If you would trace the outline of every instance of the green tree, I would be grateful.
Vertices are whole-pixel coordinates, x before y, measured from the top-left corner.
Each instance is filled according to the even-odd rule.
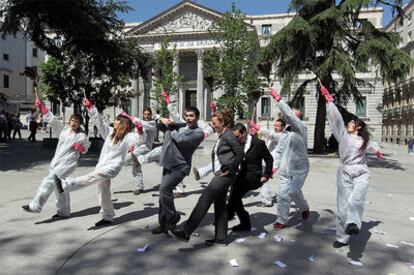
[[[231,11],[224,14],[214,25],[210,30],[215,39],[220,46],[209,53],[207,53],[203,59],[204,70],[209,80],[214,80],[214,86],[223,89],[225,93],[218,99],[218,108],[228,107],[238,111],[239,115],[245,114],[244,107],[246,104],[252,107],[254,103],[251,94],[259,88],[258,73],[257,67],[259,43],[256,31],[252,29],[248,29],[248,25],[244,21],[244,15],[233,3]]]
[[[11,33],[22,32],[40,48],[56,59],[44,68],[49,69],[51,74],[44,79],[53,88],[45,88],[49,91],[48,96],[53,99],[59,98],[65,103],[73,103],[79,105],[84,93],[96,104],[99,109],[103,109],[107,106],[120,105],[125,109],[129,97],[134,95],[130,88],[130,81],[147,70],[151,59],[149,55],[141,53],[136,40],[124,38],[122,30],[124,26],[123,21],[118,18],[118,13],[131,10],[124,2],[95,0],[67,0],[63,1],[47,0],[30,1],[18,0],[8,0],[0,9],[0,16],[4,19],[0,27],[0,31],[6,34]],[[65,75],[57,74],[57,69],[63,70]],[[60,62],[61,68],[55,67]],[[54,82],[50,79],[57,76]],[[60,79],[62,83],[56,83]]]
[[[155,86],[152,92],[153,98],[157,103],[157,107],[161,109],[162,115],[167,115],[168,113],[167,106],[164,99],[161,95],[164,90],[169,95],[178,95],[179,83],[182,78],[173,70],[174,65],[178,65],[178,57],[177,59],[175,48],[173,50],[169,50],[168,47],[169,41],[165,38],[161,44],[161,49],[156,53],[154,57],[155,77]]]
[[[319,78],[324,85],[330,90],[339,104],[343,104],[352,99],[359,103],[361,96],[359,89],[370,84],[357,77],[357,72],[367,72],[377,69],[383,81],[393,82],[407,75],[413,62],[407,54],[397,48],[399,40],[398,35],[394,33],[389,33],[376,29],[371,22],[359,18],[361,9],[371,7],[379,3],[391,5],[396,11],[400,11],[401,0],[389,1],[365,0],[291,0],[290,9],[296,11],[294,18],[280,31],[273,36],[263,55],[263,60],[273,60],[277,66],[276,75],[283,81],[281,94],[289,94],[291,85],[298,81],[298,77],[301,73],[310,72],[314,74],[315,78],[302,82],[293,93],[293,103],[298,104],[308,84],[313,83]],[[326,108],[324,98],[319,96],[314,139],[314,152],[321,152],[323,148],[325,130]],[[340,75],[340,82],[333,78],[334,73]]]

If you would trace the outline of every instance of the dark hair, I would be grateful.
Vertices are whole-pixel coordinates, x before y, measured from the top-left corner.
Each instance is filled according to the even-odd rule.
[[[360,149],[360,152],[364,151],[367,147],[368,143],[370,139],[370,135],[367,129],[367,126],[365,122],[358,118],[356,118],[355,120],[354,118],[355,125],[358,129],[359,126],[361,128],[357,130],[358,136],[359,136],[363,139],[363,143]]]
[[[184,113],[187,112],[193,112],[198,120],[199,116],[200,118],[200,112],[197,108],[193,106],[188,106],[190,107],[185,108]]]
[[[244,134],[247,130],[244,124],[240,123],[236,123],[232,128],[232,131],[237,131],[241,133],[242,134]]]
[[[80,126],[83,125],[83,117],[79,114],[75,113],[71,115],[69,119],[69,121],[73,119],[77,120],[78,121],[79,121]],[[82,132],[83,131],[81,127],[79,127],[78,132]]]
[[[150,107],[144,107],[143,112],[143,114],[146,110],[147,111],[152,115],[152,111]]]
[[[276,120],[276,122],[280,122],[284,128],[286,125],[286,123],[284,119],[280,118]]]

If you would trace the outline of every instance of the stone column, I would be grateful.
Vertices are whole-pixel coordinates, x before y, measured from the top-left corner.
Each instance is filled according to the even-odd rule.
[[[177,93],[176,98],[178,102],[177,103],[178,113],[181,114],[182,114],[184,107],[184,97],[182,89],[180,88],[180,84],[177,80],[174,84],[176,85],[177,89]],[[176,50],[173,62],[173,73],[174,73],[177,75],[175,76],[179,76],[179,52],[177,51]]]
[[[138,95],[130,99],[131,109],[131,115],[135,117],[138,117],[139,115],[139,97]],[[139,89],[138,84],[138,79],[132,79],[131,82],[132,86],[131,84],[132,91],[133,89],[137,94]]]
[[[197,50],[197,106],[195,106],[199,109],[200,113],[200,118],[201,120],[205,120],[206,116],[204,111],[206,107],[205,105],[203,93],[204,91],[204,87],[203,64],[202,60],[203,56],[203,50]]]

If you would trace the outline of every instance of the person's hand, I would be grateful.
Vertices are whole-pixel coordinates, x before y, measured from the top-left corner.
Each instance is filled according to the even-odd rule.
[[[272,168],[272,176],[277,172],[277,168]]]
[[[282,98],[277,91],[277,90],[271,87],[270,86],[269,91],[271,96],[278,102],[282,99]]]
[[[91,102],[86,98],[84,98],[82,102],[84,106],[88,108],[89,110],[93,108],[93,106]]]
[[[128,148],[128,153],[132,153],[134,151],[135,147],[136,146],[132,145]]]
[[[142,124],[140,122],[136,122],[134,123],[137,130],[140,136],[141,135],[144,133],[144,132]]]
[[[333,98],[330,94],[328,90],[325,86],[321,85],[320,91],[322,96],[323,95],[324,96],[327,102],[333,102]]]
[[[252,135],[256,135],[259,131],[261,127],[261,126],[257,124],[256,123],[252,118],[249,122],[249,133]]]
[[[261,177],[260,182],[260,183],[264,183],[268,181],[269,180],[265,177]]]
[[[167,126],[171,124],[172,124],[172,120],[167,118],[160,118],[160,120],[159,121],[163,124]]]
[[[41,113],[44,115],[48,114],[49,112],[49,110],[46,106],[42,105],[41,104],[40,109]]]
[[[226,176],[230,174],[230,171],[228,170],[224,171],[225,172],[221,171],[220,173],[221,178],[222,177]]]
[[[167,91],[162,91],[161,96],[165,98],[164,99],[167,105],[170,104],[171,101],[170,96],[165,92]]]
[[[379,151],[378,151],[375,153],[377,158],[383,160],[384,159],[384,155]]]
[[[36,98],[35,101],[35,106],[36,106],[40,109],[42,105],[42,103],[40,99],[38,98]]]
[[[217,106],[215,102],[213,101],[211,102],[209,108],[210,106],[211,113],[215,113],[217,110]]]
[[[86,152],[86,149],[79,143],[75,143],[74,142],[73,147],[75,150],[76,151],[80,153],[82,153]]]

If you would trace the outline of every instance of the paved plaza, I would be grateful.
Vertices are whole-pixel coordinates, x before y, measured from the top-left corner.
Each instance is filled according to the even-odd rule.
[[[0,212],[2,224],[0,228],[0,274],[414,274],[414,156],[408,156],[405,146],[383,145],[386,160],[380,161],[373,158],[369,161],[371,176],[361,233],[352,239],[350,247],[334,249],[335,232],[331,230],[335,225],[336,189],[336,169],[339,163],[336,155],[310,156],[311,170],[303,189],[311,207],[311,214],[308,221],[302,222],[292,206],[292,218],[287,229],[279,232],[274,231],[272,225],[276,217],[276,207],[268,208],[258,207],[261,199],[259,191],[249,192],[245,202],[256,230],[240,235],[230,234],[231,243],[226,247],[206,247],[203,240],[213,237],[213,208],[187,244],[164,235],[152,235],[149,230],[157,225],[158,199],[158,188],[162,169],[153,163],[144,167],[144,179],[146,192],[137,196],[131,194],[134,187],[130,165],[126,165],[118,176],[112,182],[113,199],[116,210],[116,217],[113,226],[94,228],[94,223],[100,220],[96,185],[71,194],[72,217],[64,220],[50,219],[56,211],[54,193],[40,214],[25,213],[20,206],[29,203],[42,179],[48,172],[48,165],[53,155],[53,150],[43,149],[41,142],[16,141],[8,144],[0,143]],[[191,174],[185,180],[187,197],[176,199],[176,206],[182,215],[180,223],[186,220],[210,177],[197,182]],[[200,166],[208,163],[214,141],[213,137],[203,143],[203,148],[198,149],[193,159],[193,165]],[[73,175],[81,175],[92,171],[97,161],[98,153],[89,153],[81,158],[80,165]],[[271,180],[271,188],[276,193],[278,182],[277,178]],[[274,264],[277,259],[288,266],[282,269]],[[229,262],[233,258],[240,267],[232,267]],[[351,260],[362,263],[362,266],[350,265]],[[234,220],[229,222],[229,228],[239,222]],[[283,239],[280,243],[274,240],[277,235]],[[136,251],[148,245],[146,252]]]

